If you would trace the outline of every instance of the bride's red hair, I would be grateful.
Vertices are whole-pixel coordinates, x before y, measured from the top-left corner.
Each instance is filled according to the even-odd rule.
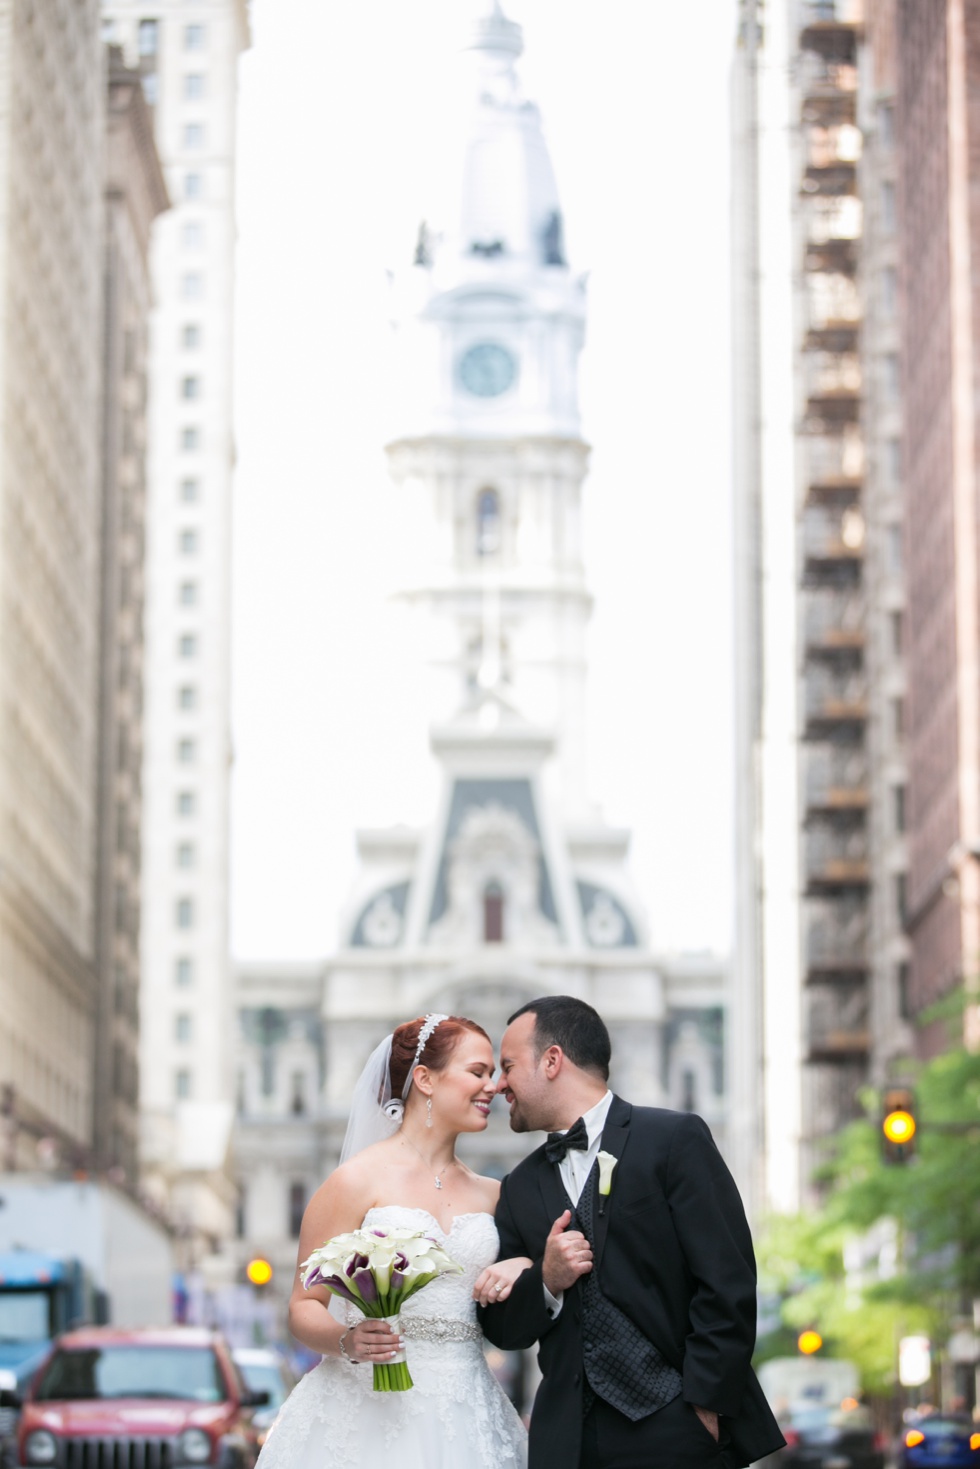
[[[426,1020],[423,1016],[401,1024],[393,1033],[389,1069],[392,1096],[397,1098],[402,1096],[410,1070],[416,1065],[423,1064],[433,1071],[441,1071],[448,1064],[451,1053],[464,1033],[471,1032],[480,1035],[492,1045],[486,1031],[475,1022],[463,1017],[451,1016],[439,1023],[429,1037],[416,1062],[416,1054],[420,1032]]]

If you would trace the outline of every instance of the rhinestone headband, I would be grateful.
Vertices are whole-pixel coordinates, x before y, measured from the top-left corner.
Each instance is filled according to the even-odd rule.
[[[413,1062],[408,1072],[403,1090],[402,1097],[407,1097],[413,1078],[414,1071],[418,1064],[428,1042],[437,1027],[441,1022],[450,1018],[447,1014],[437,1013],[430,1013],[425,1016],[423,1024],[420,1029],[417,1047]]]

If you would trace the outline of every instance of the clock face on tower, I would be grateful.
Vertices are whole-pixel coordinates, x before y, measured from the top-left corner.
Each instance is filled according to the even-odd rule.
[[[496,343],[477,343],[469,348],[460,359],[458,368],[460,383],[471,394],[481,397],[495,397],[507,391],[515,382],[517,373],[517,361],[508,349]]]

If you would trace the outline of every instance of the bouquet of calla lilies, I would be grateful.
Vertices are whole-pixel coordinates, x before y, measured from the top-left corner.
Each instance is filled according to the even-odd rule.
[[[317,1249],[299,1266],[305,1289],[320,1285],[357,1307],[367,1317],[386,1320],[398,1332],[398,1313],[406,1301],[440,1275],[462,1273],[461,1267],[433,1239],[422,1232],[396,1228],[361,1229],[336,1236]],[[402,1391],[414,1386],[403,1352],[392,1362],[373,1365],[375,1391]]]

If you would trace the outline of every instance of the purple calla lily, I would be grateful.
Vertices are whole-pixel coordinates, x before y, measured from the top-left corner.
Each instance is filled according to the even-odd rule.
[[[361,1301],[366,1305],[372,1304],[378,1300],[378,1292],[377,1283],[372,1270],[368,1268],[363,1268],[356,1271],[352,1278],[352,1283],[360,1294]]]
[[[352,1278],[356,1272],[364,1269],[369,1266],[369,1257],[366,1255],[354,1253],[350,1258],[344,1268],[347,1276]]]
[[[353,1304],[360,1305],[360,1298],[350,1287],[342,1277],[334,1275],[322,1279],[320,1283],[336,1294]]]

